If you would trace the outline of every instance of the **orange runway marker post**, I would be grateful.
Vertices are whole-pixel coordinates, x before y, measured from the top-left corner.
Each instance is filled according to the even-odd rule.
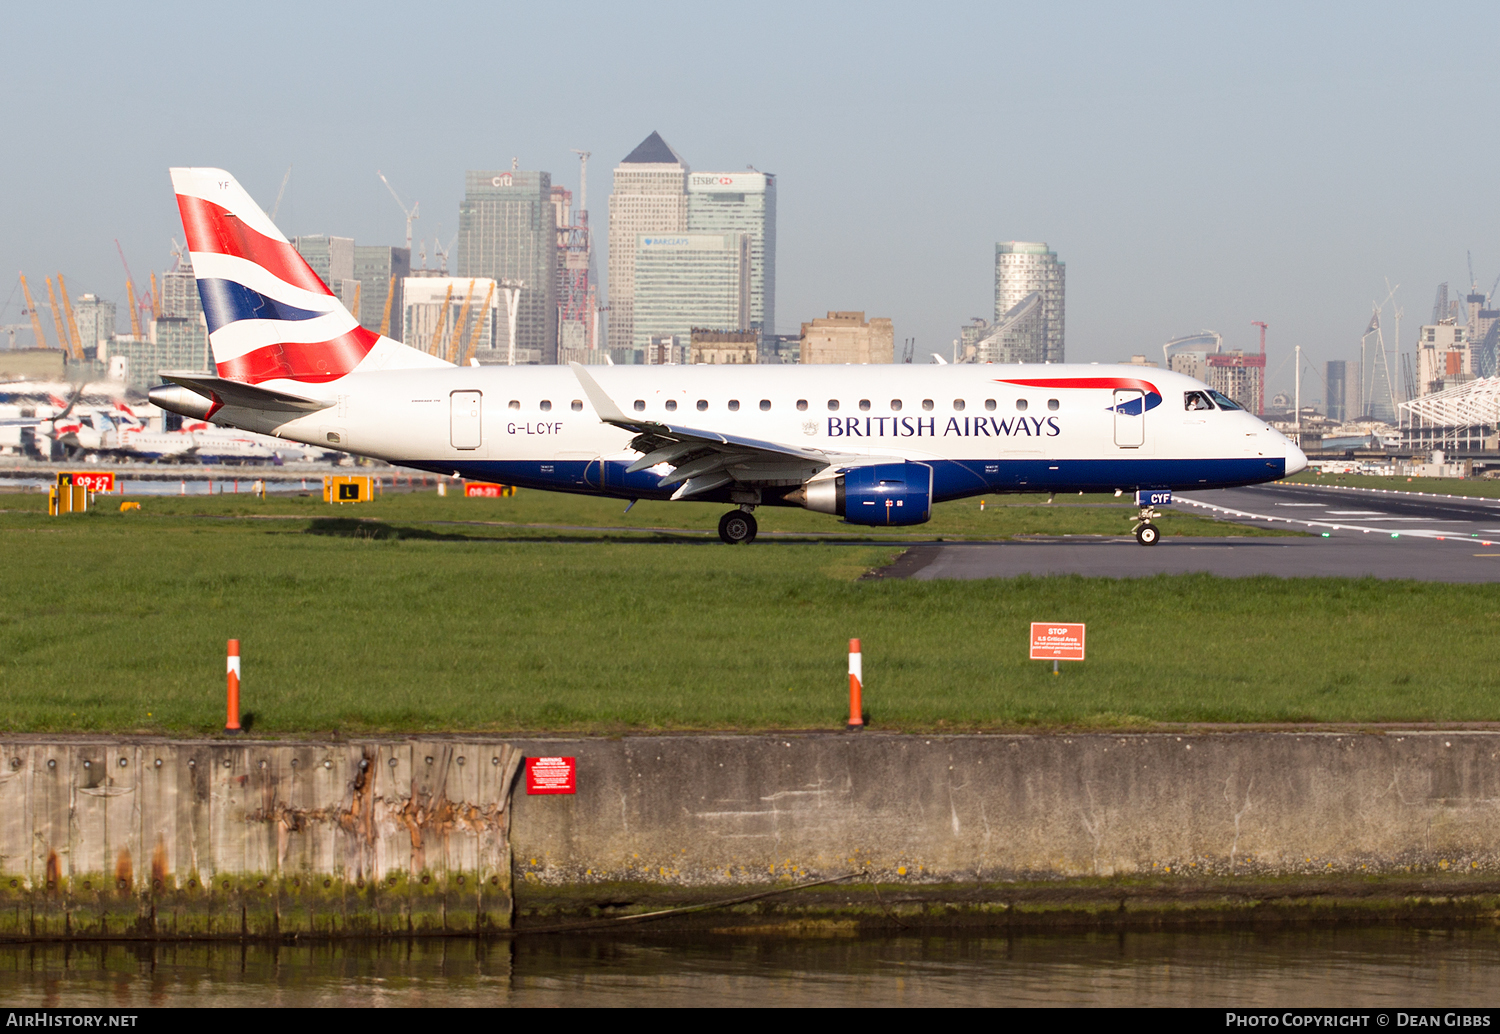
[[[850,714],[847,729],[853,732],[862,729],[865,725],[862,712],[862,658],[860,640],[856,638],[849,641],[849,684]]]
[[[227,671],[227,717],[225,731],[230,734],[238,734],[242,731],[240,723],[240,675],[241,669],[239,640],[231,638],[228,642]]]

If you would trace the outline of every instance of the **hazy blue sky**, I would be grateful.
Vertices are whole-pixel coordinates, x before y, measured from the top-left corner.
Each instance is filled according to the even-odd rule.
[[[2,88],[10,127],[0,189],[0,268],[24,270],[35,284],[61,269],[74,289],[121,299],[125,286],[113,242],[118,237],[138,277],[167,265],[170,237],[182,238],[166,170],[173,163],[224,166],[269,210],[287,164],[295,166],[279,220],[285,232],[346,234],[363,243],[401,243],[405,222],[374,170],[422,205],[417,237],[454,234],[466,168],[507,168],[513,156],[577,190],[576,147],[592,150],[590,206],[602,230],[612,166],[654,128],[697,170],[759,169],[779,174],[778,331],[837,307],[893,317],[898,340],[915,335],[922,353],[946,349],[967,317],[992,315],[995,241],[1046,240],[1068,264],[1067,355],[1071,361],[1116,361],[1203,326],[1220,330],[1231,346],[1253,346],[1252,319],[1270,323],[1272,388],[1290,385],[1289,348],[1301,342],[1313,361],[1351,357],[1387,278],[1398,285],[1408,345],[1441,280],[1467,287],[1466,248],[1485,291],[1500,272],[1500,146],[1493,131],[1500,90],[1491,50],[1500,32],[1500,7],[1493,5],[995,4],[279,4],[251,4],[39,4],[9,8]],[[0,323],[22,322],[18,292],[0,315]]]

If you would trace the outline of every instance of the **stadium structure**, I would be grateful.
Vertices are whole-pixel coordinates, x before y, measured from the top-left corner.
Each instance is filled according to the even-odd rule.
[[[1500,426],[1500,375],[1475,379],[1398,404],[1402,448],[1418,451],[1441,450],[1452,453],[1494,451],[1499,444],[1496,431]]]

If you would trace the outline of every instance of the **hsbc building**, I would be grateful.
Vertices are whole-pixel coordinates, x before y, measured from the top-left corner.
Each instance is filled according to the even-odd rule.
[[[687,178],[689,232],[721,234],[741,233],[748,239],[750,270],[749,324],[763,336],[775,333],[775,245],[776,203],[775,176],[760,172],[746,171],[732,173],[690,172]]]

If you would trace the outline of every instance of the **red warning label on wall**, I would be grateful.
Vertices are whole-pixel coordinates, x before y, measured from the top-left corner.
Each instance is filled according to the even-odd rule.
[[[576,794],[576,759],[572,757],[527,757],[526,762],[526,787],[528,795],[545,794]]]

